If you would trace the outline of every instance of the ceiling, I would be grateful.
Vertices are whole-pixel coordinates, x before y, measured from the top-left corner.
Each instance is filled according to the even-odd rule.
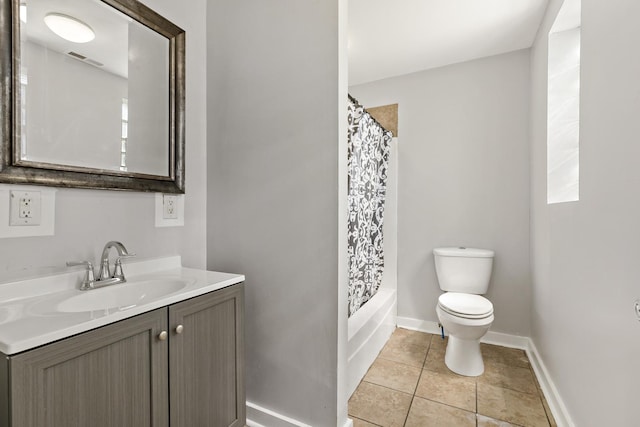
[[[30,0],[27,5],[27,21],[24,25],[27,40],[63,54],[74,52],[100,64],[100,68],[126,78],[128,62],[127,54],[128,46],[128,27],[132,19],[99,1],[75,0]],[[96,38],[88,43],[76,43],[70,42],[54,34],[44,23],[44,17],[49,13],[60,13],[71,16],[89,25],[96,32]]]
[[[391,77],[527,48],[532,45],[547,5],[547,0],[348,0],[349,6],[348,17],[349,85],[355,85]]]

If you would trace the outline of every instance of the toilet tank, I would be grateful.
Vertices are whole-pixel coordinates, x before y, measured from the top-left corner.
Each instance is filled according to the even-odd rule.
[[[491,275],[494,253],[492,250],[472,248],[456,247],[450,247],[448,248],[437,248],[433,250],[435,261],[436,272],[440,288],[444,291],[451,292],[458,292],[474,294],[484,294],[487,292]]]

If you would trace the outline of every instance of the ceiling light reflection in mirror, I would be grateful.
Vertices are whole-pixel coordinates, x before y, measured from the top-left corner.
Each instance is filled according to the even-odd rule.
[[[95,38],[95,34],[90,26],[76,18],[60,13],[50,13],[45,16],[44,20],[48,28],[56,34],[66,40],[76,43],[85,43],[89,42]]]

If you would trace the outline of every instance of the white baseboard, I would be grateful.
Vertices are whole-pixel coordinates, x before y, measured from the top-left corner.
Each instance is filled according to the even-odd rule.
[[[291,418],[262,407],[247,401],[247,420],[246,425],[249,427],[311,427],[310,425],[303,423]],[[342,427],[353,427],[353,422],[351,419],[347,418]]]
[[[558,427],[575,427],[567,410],[531,338],[489,331],[480,342],[525,350],[533,368],[547,402]],[[398,316],[397,321],[398,327],[434,334],[440,334],[441,332],[437,322],[429,321]]]
[[[247,413],[247,426],[250,427],[312,427],[311,426],[276,412],[247,401],[246,407]]]
[[[499,346],[528,350],[530,339],[527,337],[513,335],[490,331],[482,338],[481,342],[489,344],[499,345]]]
[[[482,338],[481,342],[489,344],[499,345],[505,347],[516,348],[528,351],[530,338],[496,332],[490,331]],[[398,327],[434,334],[438,335],[442,333],[437,322],[423,320],[404,317],[397,317],[397,321]]]
[[[440,334],[440,329],[437,322],[436,322],[397,316],[397,326],[402,328],[424,332],[434,334]]]
[[[528,343],[527,354],[535,373],[541,388],[558,427],[575,427],[567,409],[556,388],[539,354],[535,345],[531,339],[528,339]]]

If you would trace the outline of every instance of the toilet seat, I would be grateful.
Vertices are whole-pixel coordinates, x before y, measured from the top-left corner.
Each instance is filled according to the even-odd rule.
[[[453,292],[448,292],[440,296],[438,300],[438,307],[453,316],[469,319],[483,319],[493,315],[493,304],[487,299],[479,295]]]

